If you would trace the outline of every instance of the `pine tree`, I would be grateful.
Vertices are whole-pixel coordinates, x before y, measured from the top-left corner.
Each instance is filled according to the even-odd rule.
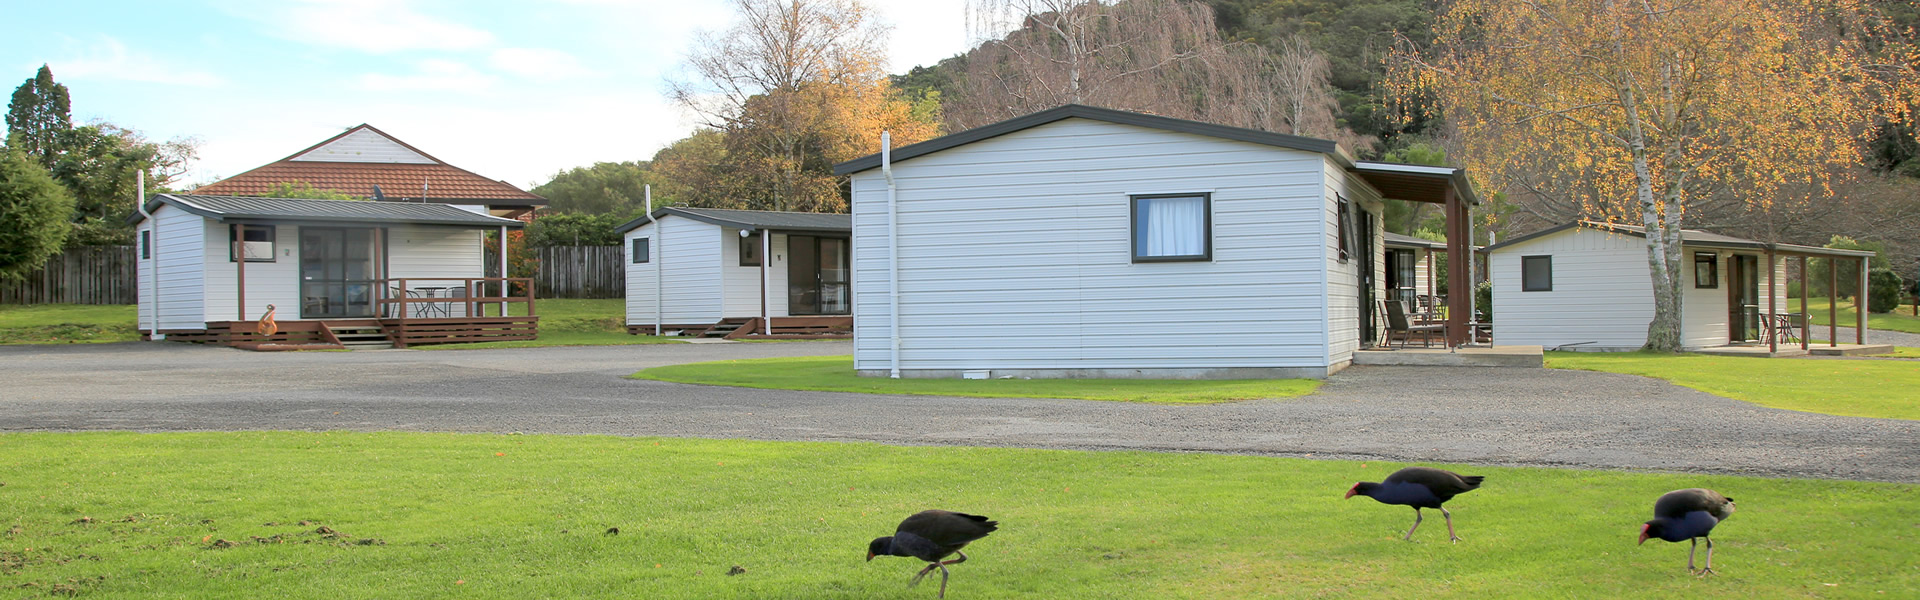
[[[49,66],[43,64],[35,77],[28,79],[14,91],[5,122],[8,128],[8,144],[34,158],[45,168],[53,167],[59,144],[58,136],[71,129],[70,100],[66,86],[55,82]]]

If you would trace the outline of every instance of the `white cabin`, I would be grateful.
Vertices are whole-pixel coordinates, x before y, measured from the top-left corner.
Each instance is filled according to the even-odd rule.
[[[626,321],[631,333],[704,332],[723,322],[740,322],[765,317],[781,327],[780,317],[831,317],[851,321],[850,215],[673,207],[660,209],[618,227],[626,249]]]
[[[1644,346],[1655,309],[1644,229],[1638,227],[1583,221],[1563,225],[1488,247],[1493,296],[1494,342],[1503,345],[1539,345],[1549,349],[1589,351],[1632,351]],[[1873,253],[1754,241],[1695,230],[1682,230],[1681,333],[1683,349],[1692,350],[1742,344],[1764,344],[1777,322],[1804,328],[1805,315],[1788,315],[1788,257],[1820,256],[1856,259]]]
[[[1356,350],[1375,337],[1372,306],[1383,296],[1384,248],[1380,218],[1383,196],[1461,206],[1473,199],[1458,169],[1354,162],[1333,142],[1085,106],[1069,105],[843,163],[835,171],[852,177],[855,368],[863,375],[918,377],[976,376],[1190,378],[1323,377],[1350,364]]]

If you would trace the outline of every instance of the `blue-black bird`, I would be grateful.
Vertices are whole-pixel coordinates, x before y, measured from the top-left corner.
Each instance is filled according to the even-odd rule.
[[[1658,538],[1668,542],[1691,541],[1688,566],[1689,572],[1694,574],[1694,555],[1700,538],[1707,538],[1707,550],[1704,568],[1697,571],[1702,576],[1715,573],[1711,568],[1713,544],[1708,535],[1718,523],[1730,517],[1736,508],[1733,499],[1712,490],[1697,488],[1669,491],[1657,500],[1654,508],[1655,518],[1643,524],[1638,543],[1643,544],[1648,538]]]
[[[1395,472],[1381,482],[1358,482],[1346,493],[1346,498],[1363,495],[1386,504],[1412,506],[1416,512],[1416,520],[1403,539],[1410,540],[1422,519],[1421,508],[1433,508],[1441,510],[1448,525],[1450,540],[1456,542],[1461,540],[1454,532],[1450,514],[1442,505],[1456,495],[1477,489],[1483,480],[1483,476],[1462,476],[1446,470],[1423,467],[1408,467]]]
[[[870,561],[876,556],[898,556],[918,558],[930,563],[909,582],[909,587],[916,585],[936,567],[942,571],[942,582],[939,597],[943,598],[950,573],[945,566],[965,562],[968,557],[960,550],[970,543],[985,537],[997,529],[997,522],[982,516],[940,510],[927,510],[912,515],[901,522],[893,536],[877,538],[870,543],[866,560]],[[959,559],[948,561],[941,560],[952,554],[958,554]]]

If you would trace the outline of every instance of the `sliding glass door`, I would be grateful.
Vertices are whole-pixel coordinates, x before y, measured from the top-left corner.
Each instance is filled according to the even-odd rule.
[[[373,237],[370,229],[337,229],[302,227],[301,232],[301,301],[300,317],[307,319],[330,318],[371,318],[374,314],[374,293]]]
[[[788,315],[841,315],[850,314],[849,244],[847,239],[796,235],[790,235],[788,239],[789,263],[789,298]]]

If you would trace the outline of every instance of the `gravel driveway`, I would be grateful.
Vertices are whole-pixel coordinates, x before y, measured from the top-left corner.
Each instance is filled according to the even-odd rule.
[[[1867,342],[1877,344],[1891,344],[1896,346],[1913,347],[1920,347],[1920,334],[1916,334],[1897,331],[1868,329],[1867,334]],[[1838,327],[1836,337],[1843,343],[1852,343],[1857,339],[1855,328],[1847,327]],[[1828,327],[1815,325],[1812,329],[1812,335],[1810,339],[1816,341],[1826,341],[1828,337]]]
[[[1332,378],[1320,393],[1301,399],[1198,406],[1172,406],[1089,401],[889,396],[710,387],[623,379],[630,372],[655,365],[734,358],[848,354],[847,342],[671,345],[459,351],[367,351],[347,353],[261,353],[169,343],[0,348],[0,431],[386,430],[687,436],[791,440],[863,440],[883,443],[1222,452],[1334,458],[1639,469],[1920,482],[1920,422],[1841,417],[1768,409],[1633,376],[1539,369],[1355,367]]]

